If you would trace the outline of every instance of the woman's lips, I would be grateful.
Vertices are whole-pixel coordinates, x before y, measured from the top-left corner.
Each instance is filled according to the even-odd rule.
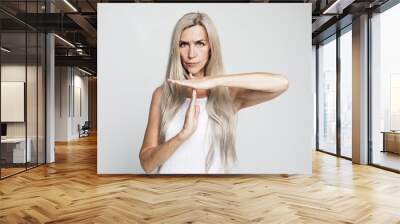
[[[193,67],[197,65],[199,63],[184,63],[189,67]]]

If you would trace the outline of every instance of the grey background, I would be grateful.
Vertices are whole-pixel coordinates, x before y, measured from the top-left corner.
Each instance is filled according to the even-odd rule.
[[[143,173],[138,157],[146,126],[152,92],[162,82],[166,71],[170,40],[173,28],[178,19],[186,13],[194,11],[206,12],[213,20],[219,33],[226,73],[233,73],[261,71],[286,74],[289,79],[290,86],[287,92],[274,100],[240,111],[238,115],[237,144],[238,165],[233,173],[264,174],[268,173],[311,174],[312,152],[314,145],[314,95],[311,55],[312,51],[311,38],[311,4],[264,4],[260,3],[248,4],[115,4],[105,3],[99,4],[98,11],[98,156],[98,174],[120,174]]]

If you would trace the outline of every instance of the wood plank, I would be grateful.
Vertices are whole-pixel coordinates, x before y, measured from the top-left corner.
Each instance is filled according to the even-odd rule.
[[[220,175],[216,176],[198,175],[172,175],[168,176],[130,175],[114,175],[100,176],[96,174],[96,136],[91,136],[80,140],[56,144],[56,163],[42,166],[0,181],[0,223],[165,223],[400,223],[400,175],[373,167],[353,164],[349,161],[318,152],[313,152],[313,175]]]

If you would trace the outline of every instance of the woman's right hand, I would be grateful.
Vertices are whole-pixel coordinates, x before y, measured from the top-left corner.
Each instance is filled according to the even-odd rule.
[[[192,96],[190,104],[186,112],[184,124],[182,129],[180,133],[180,137],[184,139],[188,138],[194,133],[197,128],[198,120],[200,109],[199,105],[196,105],[196,101],[197,95],[196,90],[193,89],[192,94]]]

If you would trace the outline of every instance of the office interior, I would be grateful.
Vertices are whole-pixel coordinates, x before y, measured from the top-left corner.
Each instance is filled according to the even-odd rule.
[[[163,4],[182,1],[157,1],[71,0],[1,0],[0,5],[0,67],[1,95],[0,193],[13,181],[33,178],[51,178],[51,170],[57,170],[57,164],[60,160],[66,173],[75,166],[74,159],[90,160],[93,167],[84,168],[95,172],[96,153],[97,61],[97,34],[97,4],[102,3],[158,3]],[[398,61],[400,49],[400,31],[398,27],[400,20],[400,0],[269,0],[255,1],[200,1],[211,4],[218,2],[265,4],[286,3],[290,4],[307,3],[312,5],[312,27],[313,75],[315,79],[314,99],[315,120],[311,125],[315,126],[315,145],[312,158],[328,157],[330,169],[322,165],[317,169],[313,168],[313,173],[328,172],[331,176],[343,177],[341,171],[351,176],[355,171],[362,175],[387,175],[391,178],[375,180],[383,184],[395,184],[387,189],[388,194],[399,195],[400,183],[391,180],[399,178],[400,168],[400,65]],[[396,223],[400,217],[385,207],[384,223]],[[344,219],[345,214],[330,215],[332,222],[361,222],[367,219]],[[86,153],[85,144],[90,144],[90,154],[79,154],[80,150]],[[384,199],[393,204],[392,210],[398,209],[399,203]],[[343,163],[347,164],[345,170],[334,171]],[[40,220],[39,214],[25,213]],[[11,212],[7,207],[2,207],[3,213]],[[371,189],[367,197],[376,197]],[[0,197],[7,196],[4,191]],[[321,187],[329,188],[329,184]],[[349,190],[348,186],[341,189]],[[289,178],[283,174],[282,178]]]

